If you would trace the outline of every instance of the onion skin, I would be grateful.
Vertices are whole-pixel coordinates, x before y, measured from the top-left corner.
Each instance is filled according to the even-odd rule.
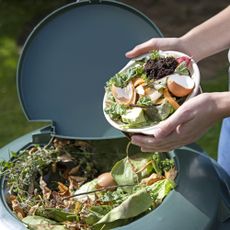
[[[134,92],[134,87],[132,82],[128,82],[130,83],[125,87],[123,88],[117,87],[113,85],[111,90],[114,97],[117,103],[120,104],[128,105],[132,103],[135,98],[136,95],[134,94],[137,92]]]

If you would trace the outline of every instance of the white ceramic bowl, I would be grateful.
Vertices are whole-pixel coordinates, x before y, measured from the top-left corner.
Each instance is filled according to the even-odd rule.
[[[151,126],[140,128],[124,128],[124,123],[115,121],[111,119],[109,115],[105,112],[105,107],[107,95],[107,93],[105,93],[103,101],[103,109],[104,115],[107,121],[115,128],[124,132],[133,133],[140,133],[150,135],[152,134],[156,124]],[[186,101],[195,96],[199,93],[200,85],[200,74],[199,69],[196,63],[192,58],[190,63],[190,64],[188,68],[190,72],[191,77],[194,81],[195,85],[192,92],[187,96]],[[191,58],[187,55],[181,52],[175,51],[160,51],[160,54],[164,56],[172,56],[176,58],[178,58],[184,56]],[[134,64],[135,60],[149,55],[150,54],[146,54],[139,57],[138,57],[129,61],[126,66],[119,71],[120,72],[124,71],[125,70]]]

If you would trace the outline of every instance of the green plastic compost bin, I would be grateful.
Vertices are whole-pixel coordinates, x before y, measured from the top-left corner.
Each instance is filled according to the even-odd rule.
[[[129,61],[124,57],[125,52],[136,45],[153,37],[161,37],[162,35],[154,23],[139,11],[125,4],[114,1],[92,1],[82,1],[67,5],[55,11],[38,24],[29,37],[26,42],[18,64],[17,81],[19,99],[26,116],[30,121],[49,121],[50,125],[21,137],[1,149],[0,154],[1,160],[9,160],[9,151],[17,152],[34,144],[46,144],[52,136],[71,139],[91,140],[100,145],[107,145],[111,153],[123,150],[127,141],[123,134],[116,130],[107,123],[103,115],[102,106],[105,82]],[[198,146],[192,145],[175,150],[170,153],[171,157],[175,159],[178,172],[176,180],[177,186],[166,198],[158,208],[130,224],[115,229],[148,230],[179,230],[230,229],[230,179],[221,167],[213,160],[206,156]],[[27,229],[13,214],[7,204],[5,197],[4,178],[1,178],[0,211],[0,229],[15,230]],[[106,156],[109,162],[110,156]]]

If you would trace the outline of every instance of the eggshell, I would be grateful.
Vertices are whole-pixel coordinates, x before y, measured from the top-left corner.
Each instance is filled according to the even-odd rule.
[[[132,100],[134,96],[134,88],[132,82],[129,82],[129,84],[127,86],[123,88],[117,87],[113,85],[111,90],[114,97],[117,103],[122,104],[129,105]]]
[[[178,97],[181,97],[186,96],[191,93],[195,85],[195,82],[190,77],[186,75],[172,74],[173,75],[169,75],[167,81],[167,86],[170,92],[174,95]]]
[[[98,187],[104,188],[114,186],[116,185],[116,183],[113,178],[110,172],[105,172],[107,173],[104,173],[98,176],[97,181]]]
[[[135,104],[137,99],[137,92],[134,90],[132,99],[129,104]]]

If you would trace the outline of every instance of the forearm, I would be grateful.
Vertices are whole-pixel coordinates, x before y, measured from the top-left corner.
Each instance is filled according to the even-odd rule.
[[[215,111],[213,111],[217,116],[218,119],[222,119],[226,117],[230,117],[230,92],[216,92],[214,93],[210,93],[210,97],[212,101],[213,101],[215,106],[214,105]]]
[[[197,61],[204,59],[204,58],[212,55],[226,49],[230,47],[230,6],[226,8],[218,14],[196,27],[191,30],[180,38],[184,47],[187,51],[187,53],[193,57]]]

